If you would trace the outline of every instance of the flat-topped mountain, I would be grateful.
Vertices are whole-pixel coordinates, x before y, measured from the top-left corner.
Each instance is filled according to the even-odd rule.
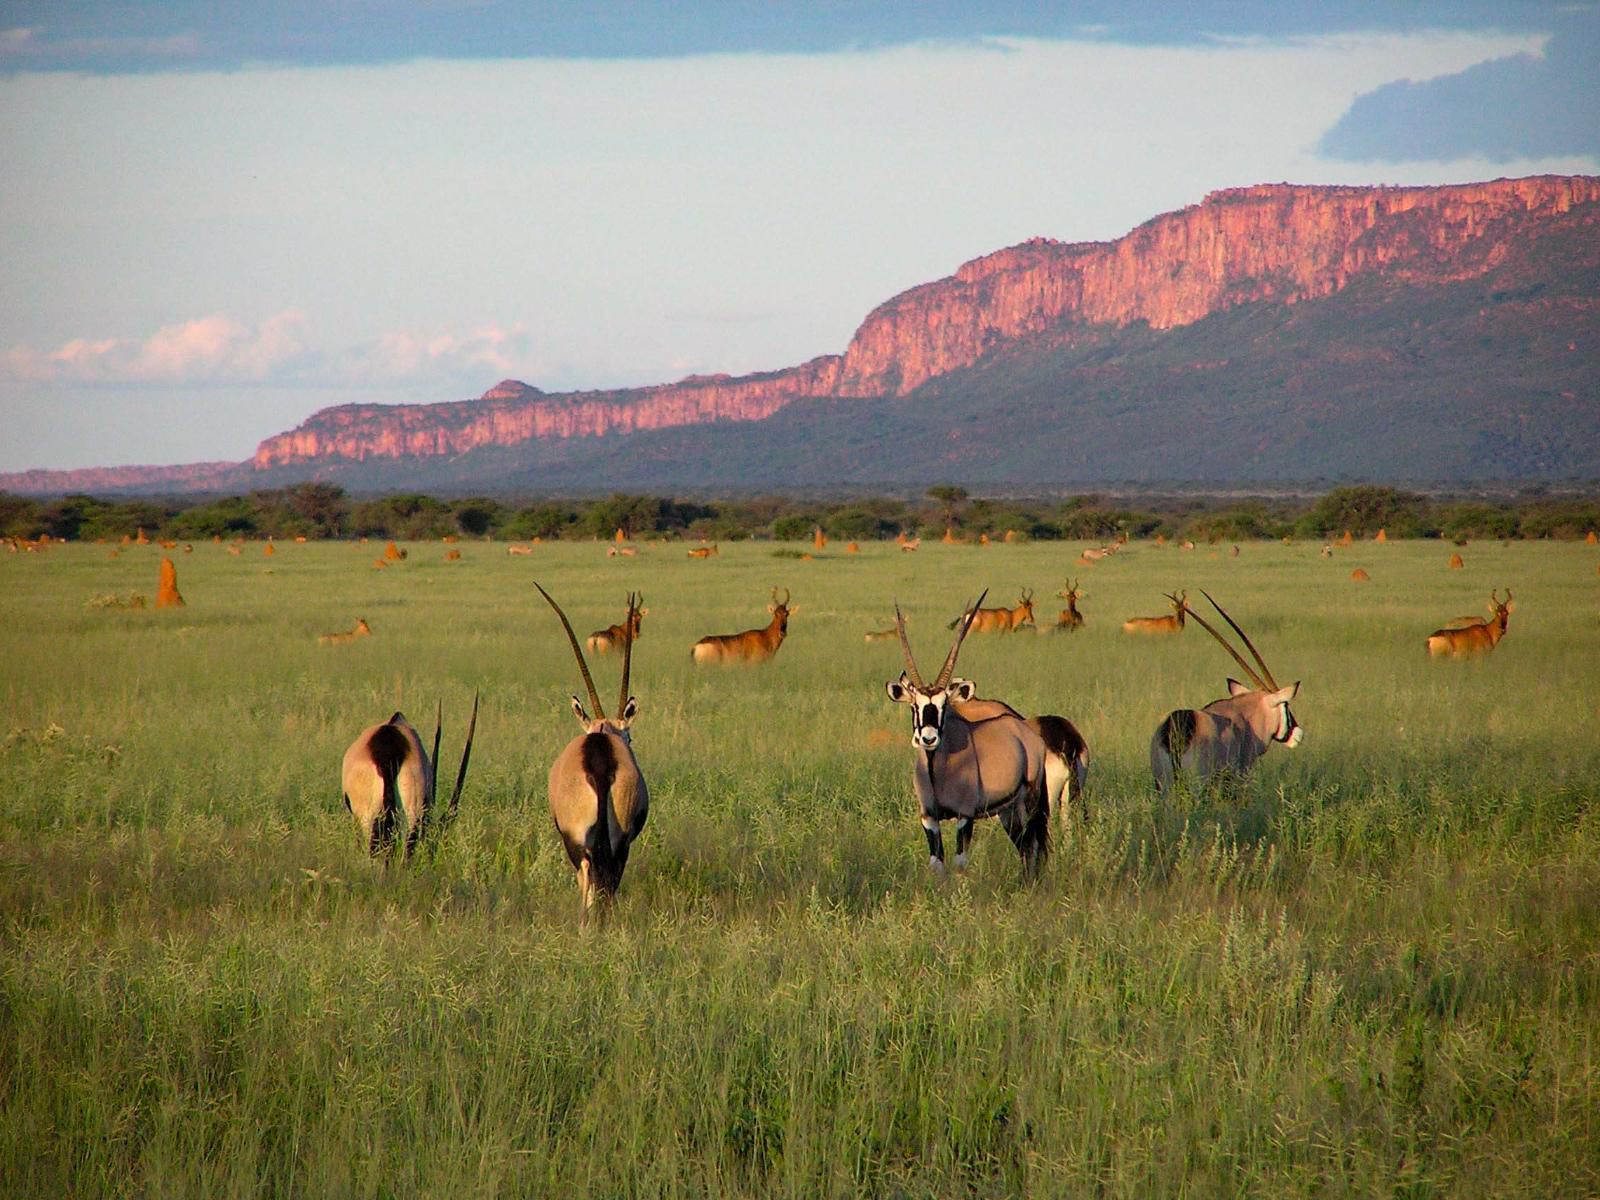
[[[550,488],[913,482],[920,478],[1040,486],[1119,479],[1208,480],[1395,476],[1458,480],[1600,475],[1600,178],[1549,176],[1437,187],[1256,186],[1213,193],[1199,204],[1154,218],[1113,242],[1065,244],[1040,238],[988,255],[886,301],[867,316],[843,354],[743,377],[701,376],[647,388],[554,394],[508,379],[475,400],[411,406],[347,405],[319,411],[297,428],[264,441],[251,461],[223,474],[225,488],[325,477],[364,487]],[[186,476],[152,474],[149,486],[184,489]]]

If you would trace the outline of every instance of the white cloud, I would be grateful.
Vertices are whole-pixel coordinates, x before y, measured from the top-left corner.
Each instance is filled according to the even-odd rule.
[[[465,332],[388,331],[373,340],[330,349],[313,343],[306,315],[290,309],[251,327],[220,313],[163,327],[145,339],[74,337],[51,351],[16,345],[3,356],[4,374],[17,381],[38,384],[159,385],[186,387],[217,385],[298,385],[318,389],[332,388],[481,386],[486,378],[530,373],[534,358],[531,338],[525,327],[492,325]]]

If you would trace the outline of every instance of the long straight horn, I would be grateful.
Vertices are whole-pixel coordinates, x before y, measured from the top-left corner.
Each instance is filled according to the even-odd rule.
[[[575,656],[593,708],[595,719],[604,719],[604,713],[589,670],[577,638],[566,615],[560,607],[543,587],[535,581],[535,586],[559,617]]]
[[[638,601],[631,591],[627,597],[628,610],[624,625],[624,649],[619,699],[616,712],[621,715],[626,707],[629,695],[631,656],[634,634],[634,626],[635,614]]]
[[[971,606],[948,654],[942,669],[934,685],[935,690],[945,687],[952,677],[960,647],[987,595],[987,588]]]
[[[926,689],[913,657],[907,636],[904,617],[896,601],[895,608],[897,633],[905,658],[907,669],[907,673],[913,684],[920,690]]]
[[[442,697],[438,702],[438,708],[436,714],[436,725],[432,756],[430,760],[433,775],[433,779],[428,798],[430,804],[435,800],[437,788],[437,776],[439,761],[439,751],[442,728]]]
[[[1240,637],[1260,668],[1260,672],[1271,690],[1278,691],[1278,685],[1263,658],[1243,630],[1209,594],[1202,589],[1202,594],[1217,610]]]
[[[1208,622],[1195,611],[1189,610],[1189,615],[1231,655],[1246,675],[1259,689],[1268,690],[1268,684],[1261,677],[1227,640]]]
[[[475,690],[474,703],[454,789],[445,816],[446,822],[453,821],[456,815],[460,797],[466,775],[472,747],[478,710],[479,694]]]
[[[1211,594],[1201,587],[1200,595],[1211,601],[1211,608],[1222,614],[1222,619],[1227,622],[1249,650],[1251,658],[1256,659],[1256,666],[1261,667],[1261,673],[1251,669],[1250,664],[1240,657],[1237,650],[1223,642],[1221,636],[1207,624],[1200,614],[1190,608],[1189,615],[1201,624],[1202,629],[1210,630],[1210,634],[1227,647],[1227,653],[1232,654],[1235,662],[1245,670],[1245,674],[1250,675],[1251,681],[1262,690],[1273,691],[1278,691],[1278,683],[1267,668],[1266,659],[1261,659],[1261,651],[1256,650],[1256,643],[1250,641],[1250,637],[1227,612],[1220,604],[1211,598]]]

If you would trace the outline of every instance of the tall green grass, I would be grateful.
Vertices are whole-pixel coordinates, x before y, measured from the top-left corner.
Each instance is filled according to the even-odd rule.
[[[669,545],[610,560],[599,545],[542,546],[531,560],[474,544],[453,564],[432,544],[380,573],[369,545],[280,545],[274,558],[202,544],[178,559],[183,611],[91,610],[94,595],[154,590],[159,550],[74,546],[0,561],[0,1190],[17,1195],[825,1195],[1219,1194],[1590,1195],[1600,1191],[1596,1042],[1600,1023],[1600,591],[1592,548],[1553,544],[1471,545],[1465,571],[1446,570],[1447,546],[1361,546],[1328,562],[1311,546],[1248,546],[1240,558],[1137,544],[1090,570],[1064,545],[878,547],[801,561],[746,544],[699,563]],[[960,672],[1026,711],[1069,715],[1092,743],[1091,822],[1060,828],[1043,879],[1028,887],[999,828],[982,825],[964,878],[932,881],[911,795],[905,720],[881,689],[903,666],[896,644],[862,642],[902,605],[923,664],[942,660],[949,621],[983,586],[1001,603],[1025,585],[1050,594],[1068,572],[1085,580],[1078,635],[969,638]],[[581,926],[576,886],[544,805],[547,764],[576,729],[565,698],[582,686],[537,577],[584,631],[618,621],[630,587],[651,607],[634,659],[635,747],[652,789],[652,812],[608,921]],[[1116,627],[1178,587],[1210,589],[1246,627],[1281,680],[1301,679],[1302,748],[1272,751],[1238,794],[1157,798],[1149,784],[1147,741],[1165,711],[1221,696],[1230,661],[1197,627],[1170,641],[1124,639]],[[474,689],[483,705],[461,819],[435,849],[404,868],[368,862],[338,795],[338,759],[357,730],[400,706],[422,728],[443,702],[445,774],[452,774]],[[763,625],[772,586],[793,590],[791,637],[771,664],[752,670],[693,668],[687,649],[699,635]],[[1518,598],[1507,640],[1481,662],[1428,662],[1425,634],[1509,584]],[[361,615],[375,636],[343,647],[315,643]],[[609,707],[618,684],[616,658],[596,662],[596,686]]]

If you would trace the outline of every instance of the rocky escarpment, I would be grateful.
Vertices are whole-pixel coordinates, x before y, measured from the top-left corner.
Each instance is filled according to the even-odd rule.
[[[475,401],[413,406],[354,405],[323,410],[293,431],[265,440],[253,460],[259,470],[320,461],[457,455],[485,446],[663,429],[719,421],[762,420],[800,397],[876,397],[907,393],[933,378],[972,365],[1004,343],[1053,331],[1069,341],[1075,328],[1143,323],[1158,331],[1182,326],[1251,302],[1292,303],[1329,295],[1372,273],[1414,283],[1459,281],[1492,269],[1513,234],[1600,198],[1600,178],[1548,176],[1438,187],[1341,187],[1277,184],[1220,191],[1194,206],[1155,218],[1114,242],[1066,244],[1040,238],[966,263],[952,276],[908,290],[870,313],[842,356],[822,356],[798,367],[745,377],[697,377],[649,388],[551,395],[508,380]]]
[[[743,377],[701,376],[647,388],[554,394],[508,379],[475,400],[423,405],[348,405],[322,410],[295,429],[262,442],[253,460],[233,466],[119,469],[114,472],[36,472],[0,478],[0,488],[29,491],[248,488],[250,476],[279,479],[297,472],[334,477],[344,464],[366,464],[366,478],[393,459],[450,461],[484,448],[513,447],[522,456],[612,434],[650,434],[713,423],[765,421],[799,401],[861,402],[901,396],[1016,350],[1084,346],[1112,331],[1178,331],[1249,305],[1290,306],[1352,294],[1361,283],[1426,290],[1487,278],[1558,227],[1576,222],[1590,230],[1600,201],[1600,177],[1540,177],[1433,187],[1359,187],[1270,184],[1216,192],[1194,206],[1156,217],[1111,243],[1074,243],[1037,239],[968,262],[952,275],[896,295],[867,316],[842,355],[827,355],[796,367]],[[1573,271],[1569,256],[1528,266],[1533,278]],[[1575,354],[1581,328],[1555,349]],[[1580,282],[1569,298],[1594,295]],[[1339,354],[1365,354],[1361,345],[1348,345]],[[1570,400],[1579,393],[1563,385],[1557,395]]]
[[[1255,302],[1293,303],[1332,294],[1364,274],[1381,273],[1406,282],[1445,283],[1480,275],[1496,264],[1508,240],[1528,224],[1561,215],[1579,204],[1600,201],[1600,178],[1535,177],[1466,185],[1412,188],[1267,185],[1216,192],[1197,205],[1155,218],[1112,243],[1065,244],[1039,239],[966,263],[951,277],[910,290],[888,301],[868,316],[847,349],[838,394],[870,396],[905,393],[934,377],[973,364],[999,343],[1074,325],[1125,326],[1142,321],[1158,331],[1183,326],[1232,307]]]

